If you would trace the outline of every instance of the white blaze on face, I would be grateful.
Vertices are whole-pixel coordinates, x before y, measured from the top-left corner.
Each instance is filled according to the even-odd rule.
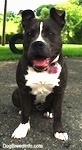
[[[36,41],[40,41],[45,42],[42,36],[43,24],[43,22],[41,22],[40,25],[40,30],[38,38],[37,37]]]

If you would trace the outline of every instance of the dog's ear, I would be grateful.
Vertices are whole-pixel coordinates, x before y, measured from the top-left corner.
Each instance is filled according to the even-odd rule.
[[[34,18],[35,16],[33,11],[28,9],[29,10],[25,10],[21,12],[22,20],[22,24],[24,28],[25,24],[27,24],[30,20]]]
[[[54,19],[58,24],[62,29],[65,23],[65,11],[56,9],[55,8],[51,8],[50,13],[50,17]]]

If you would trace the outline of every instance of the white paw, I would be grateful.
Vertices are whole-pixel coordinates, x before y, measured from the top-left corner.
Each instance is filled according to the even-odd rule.
[[[21,115],[22,114],[22,110],[19,110],[19,115]]]
[[[68,139],[68,134],[66,133],[61,133],[57,132],[54,134],[55,138],[56,138],[60,140],[67,141]]]
[[[29,122],[25,124],[20,123],[18,127],[16,128],[11,137],[14,138],[24,138],[30,129],[30,123]]]
[[[46,112],[42,115],[46,118],[48,118],[52,119],[53,118],[53,114],[49,112]]]

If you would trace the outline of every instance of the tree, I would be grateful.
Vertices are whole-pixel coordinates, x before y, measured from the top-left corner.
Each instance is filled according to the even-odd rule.
[[[69,2],[73,4],[82,5],[82,0],[69,0]]]
[[[44,6],[41,10],[39,18],[42,19],[47,18],[49,15],[49,9],[45,7]]]
[[[55,6],[51,5],[43,5],[41,6],[40,7],[36,9],[36,16],[41,19],[46,19],[44,18],[48,17],[50,8]]]
[[[75,26],[74,37],[74,41],[76,44],[76,40],[78,44],[82,44],[82,20]]]
[[[79,5],[82,5],[82,0],[79,0]]]
[[[12,20],[13,20],[14,16],[15,18],[15,13],[11,11],[8,11],[7,14],[7,21]]]
[[[59,5],[57,7],[65,10],[66,14],[66,22],[65,27],[62,33],[62,35],[64,43],[79,43],[77,42],[82,43],[82,36],[80,33],[79,38],[78,40],[77,34],[80,32],[82,32],[81,28],[82,30],[82,6],[75,4],[70,3],[68,2],[67,4]]]
[[[79,5],[79,0],[69,0],[70,3]]]

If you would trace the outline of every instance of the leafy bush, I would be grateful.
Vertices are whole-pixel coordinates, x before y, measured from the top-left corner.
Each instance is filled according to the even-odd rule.
[[[70,0],[70,2],[56,5],[57,6],[49,5],[45,6],[47,5],[40,6],[36,11],[36,16],[37,14],[38,18],[42,19],[47,18],[45,17],[49,15],[49,11],[52,6],[58,8],[58,9],[62,9],[65,10],[66,14],[66,23],[64,28],[62,32],[62,37],[63,43],[73,43],[78,44],[76,43],[82,44],[82,5],[79,5],[80,1],[76,0]]]
[[[66,23],[64,29],[62,33],[63,41],[65,43],[69,43],[78,44],[76,43],[82,44],[82,6],[74,4],[72,4],[68,2],[68,3],[62,5],[58,5],[57,7],[65,10],[66,14]]]

